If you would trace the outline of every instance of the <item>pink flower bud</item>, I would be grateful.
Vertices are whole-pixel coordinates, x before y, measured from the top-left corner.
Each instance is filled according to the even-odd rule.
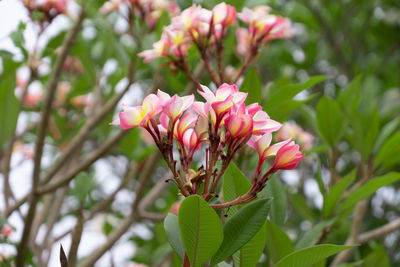
[[[291,141],[280,148],[277,153],[275,159],[274,163],[271,169],[275,172],[276,171],[280,169],[286,170],[290,170],[296,168],[300,160],[305,156],[299,149],[299,145],[296,144],[292,141]]]
[[[123,105],[124,111],[119,113],[119,118],[111,123],[113,125],[119,125],[123,129],[129,129],[134,127],[143,126],[147,126],[150,119],[156,115],[161,111],[162,107],[160,104],[159,98],[154,94],[149,94],[143,101],[142,106],[131,107]]]
[[[3,225],[3,226],[0,233],[2,236],[9,237],[13,231],[13,229],[10,225],[7,224]]]
[[[233,114],[228,116],[225,120],[225,126],[227,130],[233,138],[242,138],[251,134],[252,133],[253,123],[252,118],[250,115],[246,114]]]
[[[214,7],[213,10],[213,15],[214,25],[218,24],[222,24],[224,28],[225,27],[229,26],[236,18],[236,11],[235,7],[225,4],[227,3],[222,2]]]

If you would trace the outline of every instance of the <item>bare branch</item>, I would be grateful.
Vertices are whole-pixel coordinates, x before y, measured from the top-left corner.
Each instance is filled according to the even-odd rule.
[[[399,229],[400,229],[400,218],[397,219],[382,226],[373,230],[364,233],[359,235],[358,240],[359,244],[363,244],[375,239],[380,238]]]
[[[84,9],[82,8],[77,20],[67,35],[62,46],[59,56],[57,57],[53,71],[50,77],[46,92],[47,92],[44,103],[44,107],[40,123],[38,128],[38,132],[35,150],[34,167],[32,181],[32,193],[36,190],[39,185],[40,179],[41,163],[45,138],[53,101],[58,83],[58,81],[62,71],[63,65],[80,29],[86,13]],[[23,267],[27,251],[27,247],[32,224],[36,211],[36,206],[39,199],[39,196],[34,193],[31,197],[29,210],[24,223],[24,228],[21,240],[17,250],[16,265],[18,267]]]
[[[116,134],[105,142],[98,148],[92,152],[88,154],[85,158],[81,160],[79,164],[78,164],[64,175],[55,181],[37,189],[36,194],[41,195],[51,192],[62,186],[67,184],[74,179],[75,176],[80,172],[86,169],[98,159],[104,155],[107,151],[124,137],[129,131],[119,130],[117,134]]]
[[[94,266],[95,262],[109,249],[112,247],[129,228],[132,224],[140,218],[137,210],[139,203],[144,195],[145,190],[148,184],[151,180],[151,176],[155,170],[154,166],[160,156],[158,153],[151,156],[148,160],[144,169],[141,174],[135,191],[136,195],[136,198],[132,206],[131,214],[122,221],[120,225],[111,232],[106,242],[100,246],[87,257],[78,267],[87,267]]]

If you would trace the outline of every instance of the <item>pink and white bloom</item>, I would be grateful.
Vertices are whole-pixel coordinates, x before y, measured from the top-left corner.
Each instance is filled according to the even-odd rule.
[[[207,102],[206,104],[210,105],[216,113],[217,117],[220,116],[226,112],[234,105],[242,105],[247,97],[247,93],[240,92],[236,85],[229,85],[224,83],[217,89],[214,94],[207,86],[202,86],[202,91],[198,90],[199,94],[200,94],[205,98]],[[207,107],[205,107],[204,111],[207,112]]]
[[[286,170],[290,170],[296,168],[300,160],[305,156],[299,149],[300,147],[292,141],[291,141],[280,148],[277,153],[275,159],[273,166],[271,168],[274,172],[281,169]]]
[[[242,138],[248,136],[252,134],[253,125],[253,121],[251,116],[247,114],[230,114],[225,120],[225,128],[232,138]]]
[[[13,229],[9,224],[4,224],[2,228],[1,229],[0,233],[2,236],[9,237],[14,230]]]
[[[255,135],[259,135],[263,133],[272,132],[279,130],[282,125],[278,122],[271,119],[265,111],[258,111],[254,114],[253,119],[253,134]]]
[[[159,98],[154,94],[149,94],[143,101],[142,106],[137,106],[131,107],[124,105],[122,106],[124,111],[119,113],[119,118],[111,123],[113,125],[119,125],[123,129],[129,129],[134,127],[145,126],[147,127],[149,120],[162,111],[162,107],[160,105]]]
[[[225,4],[227,3],[222,2],[214,7],[212,11],[213,17],[213,21],[214,25],[220,24],[224,27],[226,27],[233,23],[233,22],[236,18],[236,11],[235,7]]]
[[[270,133],[266,133],[266,134],[258,136],[253,135],[250,139],[247,144],[258,152],[259,156],[259,161],[262,162],[269,157],[274,156],[275,156],[279,149],[286,144],[290,142],[290,139],[288,140],[271,145],[272,138],[272,134]]]
[[[193,94],[188,96],[181,97],[175,94],[175,95],[171,97],[166,93],[160,90],[159,89],[157,95],[158,97],[162,107],[162,111],[171,119],[174,121],[178,118],[190,107],[191,107],[194,102],[194,96]]]

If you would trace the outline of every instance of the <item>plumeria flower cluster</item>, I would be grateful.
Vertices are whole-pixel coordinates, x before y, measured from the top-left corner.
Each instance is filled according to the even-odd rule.
[[[55,17],[61,14],[67,14],[67,6],[70,0],[46,0],[42,1],[38,0],[22,0],[23,4],[28,10],[30,15],[33,19],[38,21],[40,26],[44,27],[48,25]]]
[[[239,75],[232,81],[236,82],[239,77],[247,66],[256,56],[261,45],[268,43],[272,39],[291,37],[294,33],[289,19],[276,15],[272,15],[267,12],[271,9],[267,6],[260,6],[253,9],[244,8],[241,13],[237,13],[236,8],[225,3],[220,3],[210,10],[194,5],[182,11],[178,16],[172,17],[170,25],[164,27],[160,40],[154,43],[152,49],[143,51],[138,55],[144,58],[144,62],[148,62],[161,57],[168,58],[172,67],[183,70],[191,79],[188,69],[188,65],[185,60],[189,49],[193,45],[198,49],[211,78],[215,84],[220,85],[225,81],[222,60],[224,47],[223,42],[229,26],[233,25],[238,17],[242,21],[248,25],[248,28],[238,28],[237,33],[238,41],[237,50],[240,55],[249,55]],[[214,71],[211,62],[214,57],[217,62],[218,74]]]
[[[108,14],[114,11],[119,11],[120,7],[124,6],[128,7],[129,11],[129,20],[131,17],[133,15],[140,17],[148,24],[151,29],[154,29],[158,20],[163,12],[165,11],[173,16],[178,14],[180,10],[176,2],[167,0],[110,0],[105,2],[99,11],[104,14]]]
[[[141,127],[149,132],[172,172],[176,183],[184,196],[200,193],[208,201],[215,197],[217,186],[225,171],[237,151],[247,144],[259,153],[259,163],[256,171],[252,189],[235,203],[215,204],[217,208],[245,202],[255,198],[257,193],[264,187],[270,175],[281,169],[294,169],[303,155],[299,150],[299,146],[289,139],[271,146],[272,134],[280,128],[281,124],[271,119],[265,111],[256,103],[245,105],[247,93],[240,92],[236,85],[223,84],[214,92],[204,85],[197,91],[206,101],[195,101],[194,94],[187,96],[170,95],[160,90],[155,94],[151,94],[144,98],[142,105],[133,107],[123,106],[123,110],[112,124],[119,125],[123,129]],[[204,154],[205,163],[197,168],[193,168],[192,159],[195,152]],[[262,175],[262,166],[266,159],[275,156],[273,166]],[[175,148],[179,153],[179,159],[174,159],[174,152]],[[203,192],[197,192],[203,183]]]
[[[273,39],[284,38],[291,38],[295,33],[294,29],[291,27],[291,23],[289,19],[277,15],[269,14],[271,8],[267,6],[259,6],[252,9],[244,8],[241,13],[237,14],[239,19],[248,25],[248,28],[239,28],[236,33],[238,42],[237,46],[237,50],[240,55],[245,55],[254,50],[257,51],[261,44],[266,44]]]

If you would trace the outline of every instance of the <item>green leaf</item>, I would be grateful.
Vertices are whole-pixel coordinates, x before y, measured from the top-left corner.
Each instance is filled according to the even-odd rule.
[[[89,174],[85,172],[80,172],[76,177],[74,180],[74,189],[73,191],[75,196],[81,201],[83,201],[86,196],[94,189],[95,185],[95,181],[92,174]]]
[[[376,141],[375,142],[374,148],[373,150],[374,154],[378,154],[384,142],[386,142],[388,138],[391,138],[392,134],[397,130],[400,124],[400,117],[397,118],[389,122],[384,126],[382,128]]]
[[[266,238],[266,229],[265,224],[263,226],[256,235],[233,255],[235,267],[247,267],[256,266],[263,252],[265,244]]]
[[[294,97],[299,93],[311,87],[320,82],[324,81],[328,76],[315,76],[309,78],[306,82],[297,84],[292,84],[285,80],[275,82],[270,88],[267,98],[266,107],[276,105],[278,105],[284,100],[292,99]]]
[[[304,198],[299,194],[294,194],[288,193],[288,196],[291,204],[295,211],[297,211],[303,218],[308,220],[312,222],[314,221],[314,215],[312,211],[307,204]]]
[[[356,169],[354,169],[331,188],[327,194],[325,195],[324,200],[322,212],[324,218],[329,218],[334,210],[340,199],[340,198],[345,190],[353,183],[356,177]]]
[[[251,184],[240,170],[233,162],[231,162],[224,174],[223,183],[222,187],[224,200],[226,202],[232,201],[238,197],[244,195],[251,188]],[[228,212],[229,217],[236,213],[239,208],[238,206],[231,206]]]
[[[260,199],[249,204],[243,207],[232,216],[226,223],[223,228],[224,237],[221,245],[219,249],[211,259],[211,265],[219,263],[229,257],[253,238],[263,225],[267,217],[270,207],[270,199]]]
[[[347,114],[351,114],[357,107],[359,103],[360,99],[360,88],[362,79],[362,75],[358,75],[358,76],[354,78],[351,82],[341,93],[338,98],[338,102],[343,109],[344,110],[345,110]]]
[[[355,246],[344,246],[327,244],[320,245],[314,246],[299,250],[287,255],[274,265],[274,267],[308,267],[330,256],[347,249],[354,247]]]
[[[387,267],[391,266],[390,261],[390,260],[385,249],[382,245],[377,245],[377,246],[373,251],[373,252],[368,255],[365,259],[363,267],[373,267],[378,266],[383,267]]]
[[[168,239],[169,243],[171,246],[181,259],[185,258],[184,257],[185,250],[183,244],[182,238],[180,233],[178,216],[175,215],[169,212],[164,221],[164,228],[166,232]]]
[[[267,185],[259,195],[261,197],[271,198],[271,206],[270,217],[271,221],[278,225],[283,225],[285,220],[287,205],[286,194],[283,185],[278,176],[274,176],[268,181]]]
[[[5,59],[4,57],[2,61],[4,70],[7,70],[7,72],[2,72],[0,80],[0,118],[1,122],[0,133],[0,149],[2,149],[14,132],[17,123],[19,107],[19,102],[15,96],[14,93],[16,83],[15,78],[15,72],[16,64],[10,59]]]
[[[240,88],[240,91],[248,93],[248,98],[247,96],[246,102],[247,104],[256,103],[260,103],[262,99],[262,89],[261,82],[259,76],[256,71],[255,68],[250,68],[250,69],[246,74],[243,82]]]
[[[297,250],[305,248],[314,244],[318,239],[320,235],[324,228],[329,226],[333,224],[335,222],[336,218],[334,218],[328,221],[323,221],[317,224],[310,230],[306,232],[300,240],[296,243],[295,248]]]
[[[344,201],[340,207],[340,211],[344,211],[344,212],[353,208],[355,204],[366,197],[370,196],[374,193],[380,188],[384,186],[386,186],[395,182],[399,180],[400,178],[400,173],[394,172],[392,172],[385,175],[378,177],[373,178],[370,180],[365,184],[356,190]]]
[[[317,121],[318,128],[320,133],[323,138],[331,147],[335,147],[341,137],[344,128],[345,122],[345,118],[337,102],[325,96],[323,96],[317,105],[316,109]]]
[[[179,225],[185,250],[193,267],[202,266],[218,249],[222,241],[223,237],[222,225],[219,218],[213,209],[203,199],[196,195],[192,195],[184,199],[180,205],[178,218],[179,220]]]
[[[294,246],[292,242],[288,236],[275,224],[273,222],[267,221],[266,224],[266,242],[267,246],[268,254],[272,259],[275,264],[277,262],[285,256],[293,252],[294,250]]]
[[[400,161],[400,131],[399,131],[387,140],[379,151],[376,157],[375,163],[375,167],[380,165],[385,169],[389,168],[399,163]]]

